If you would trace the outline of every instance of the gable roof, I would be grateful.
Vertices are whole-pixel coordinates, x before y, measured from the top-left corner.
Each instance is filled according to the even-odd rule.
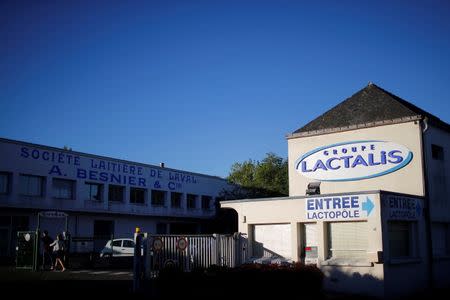
[[[336,129],[332,131],[339,131],[352,129],[348,127],[366,127],[362,124],[381,124],[385,121],[400,120],[412,120],[427,117],[433,124],[450,131],[450,125],[442,121],[438,118],[403,99],[383,89],[370,82],[367,86],[342,102],[318,117],[292,133],[294,135],[310,132],[319,132]]]

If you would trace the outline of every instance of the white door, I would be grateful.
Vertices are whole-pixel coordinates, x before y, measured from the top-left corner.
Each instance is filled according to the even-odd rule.
[[[291,226],[290,224],[266,224],[262,225],[254,225],[254,256],[261,257],[274,257],[279,256],[290,259],[292,251]]]
[[[133,256],[134,254],[134,242],[131,240],[123,240],[122,248],[123,254],[121,255],[126,256]]]
[[[317,227],[317,223],[302,223],[303,228],[301,232],[303,233],[302,240],[302,246],[301,257],[303,262],[307,264],[317,264],[318,254],[318,244]]]

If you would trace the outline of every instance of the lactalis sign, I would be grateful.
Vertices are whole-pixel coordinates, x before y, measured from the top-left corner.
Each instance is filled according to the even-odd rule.
[[[385,175],[399,170],[409,164],[413,158],[413,153],[407,147],[393,142],[374,140],[369,140],[365,141],[356,141],[346,142],[324,146],[311,150],[300,157],[295,163],[296,171],[306,177],[321,181],[350,181],[367,179]]]

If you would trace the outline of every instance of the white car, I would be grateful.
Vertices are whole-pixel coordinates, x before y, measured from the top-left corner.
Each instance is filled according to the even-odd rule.
[[[109,240],[101,251],[100,253],[100,257],[109,257],[114,256],[112,257],[133,256],[134,254],[134,250],[135,244],[133,240],[133,239],[126,238],[123,238],[119,239]],[[112,246],[111,248],[111,244],[112,242]]]

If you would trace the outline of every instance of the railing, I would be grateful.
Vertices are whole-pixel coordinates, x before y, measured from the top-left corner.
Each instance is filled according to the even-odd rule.
[[[210,235],[165,235],[143,234],[142,244],[144,249],[143,254],[143,266],[145,277],[150,278],[156,276],[161,269],[169,267],[176,268],[181,270],[187,272],[200,268],[207,268],[213,265],[235,267],[247,261],[247,239],[239,233],[229,235],[214,234]]]

